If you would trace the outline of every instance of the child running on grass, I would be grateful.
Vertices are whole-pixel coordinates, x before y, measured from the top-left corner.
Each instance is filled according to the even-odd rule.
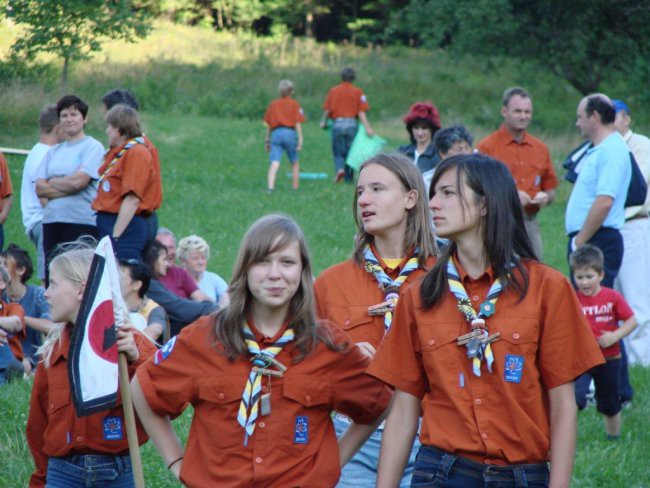
[[[637,322],[633,312],[621,294],[600,284],[604,277],[604,260],[602,251],[594,245],[585,244],[570,255],[570,265],[577,287],[577,293],[579,301],[605,358],[606,362],[593,368],[578,378],[575,385],[576,401],[580,410],[586,407],[587,395],[592,377],[595,383],[595,391],[597,408],[604,416],[607,439],[614,440],[620,438],[622,404],[619,394],[619,382],[621,363],[620,341],[637,327]],[[619,328],[619,321],[625,321]]]
[[[303,140],[301,123],[305,121],[303,110],[297,101],[292,98],[294,86],[290,80],[281,80],[279,84],[280,98],[271,102],[266,111],[264,118],[264,122],[266,126],[265,150],[270,152],[269,162],[270,164],[267,177],[269,194],[274,190],[276,177],[283,151],[285,151],[292,165],[292,186],[295,191],[299,186],[299,153],[302,148]]]

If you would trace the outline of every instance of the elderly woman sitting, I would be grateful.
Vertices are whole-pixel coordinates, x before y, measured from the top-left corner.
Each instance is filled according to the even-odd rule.
[[[224,306],[227,302],[227,291],[228,285],[225,280],[215,273],[206,270],[210,252],[210,248],[206,241],[201,237],[196,235],[190,235],[180,240],[177,252],[181,265],[186,268],[197,284],[200,290],[212,299],[218,303],[220,307]]]

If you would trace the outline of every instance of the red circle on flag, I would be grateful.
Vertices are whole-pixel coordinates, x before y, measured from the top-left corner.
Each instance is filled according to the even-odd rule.
[[[92,348],[93,352],[105,360],[117,364],[118,356],[117,344],[113,343],[110,347],[104,350],[105,336],[109,328],[113,327],[115,322],[112,301],[106,300],[96,307],[89,320],[88,333],[89,342]]]

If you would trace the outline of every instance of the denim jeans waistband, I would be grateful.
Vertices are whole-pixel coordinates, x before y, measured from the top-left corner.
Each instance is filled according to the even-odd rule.
[[[72,464],[81,468],[89,468],[104,465],[113,464],[117,472],[120,473],[131,472],[131,462],[129,454],[123,455],[86,454],[74,454],[57,458],[70,464]]]

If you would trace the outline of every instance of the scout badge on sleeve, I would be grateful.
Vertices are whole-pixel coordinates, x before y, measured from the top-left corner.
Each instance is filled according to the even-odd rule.
[[[398,302],[400,287],[414,270],[418,268],[418,248],[407,262],[401,271],[398,277],[393,281],[383,270],[369,245],[366,245],[364,252],[364,269],[375,278],[381,291],[383,292],[385,297],[384,302],[368,307],[368,312],[370,316],[384,315],[384,322],[385,330],[388,331],[391,325],[393,312]]]
[[[260,415],[264,416],[271,414],[271,376],[281,377],[287,368],[274,357],[282,350],[284,346],[294,339],[294,331],[289,327],[284,333],[273,345],[261,350],[253,334],[248,325],[244,323],[243,330],[244,340],[251,355],[252,368],[246,383],[239,409],[237,419],[239,423],[245,430],[244,445],[247,446],[249,437],[254,433],[256,418]],[[268,391],[262,395],[262,376],[268,376]]]
[[[485,302],[480,305],[478,314],[474,309],[459,276],[452,257],[450,257],[447,266],[448,283],[451,291],[458,301],[458,308],[470,324],[470,333],[457,337],[457,345],[467,347],[467,357],[472,360],[474,376],[481,376],[481,362],[485,359],[488,371],[492,373],[492,364],[494,360],[491,343],[499,339],[499,333],[490,335],[485,319],[493,315],[495,311],[495,304],[503,288],[497,277],[490,288]]]

